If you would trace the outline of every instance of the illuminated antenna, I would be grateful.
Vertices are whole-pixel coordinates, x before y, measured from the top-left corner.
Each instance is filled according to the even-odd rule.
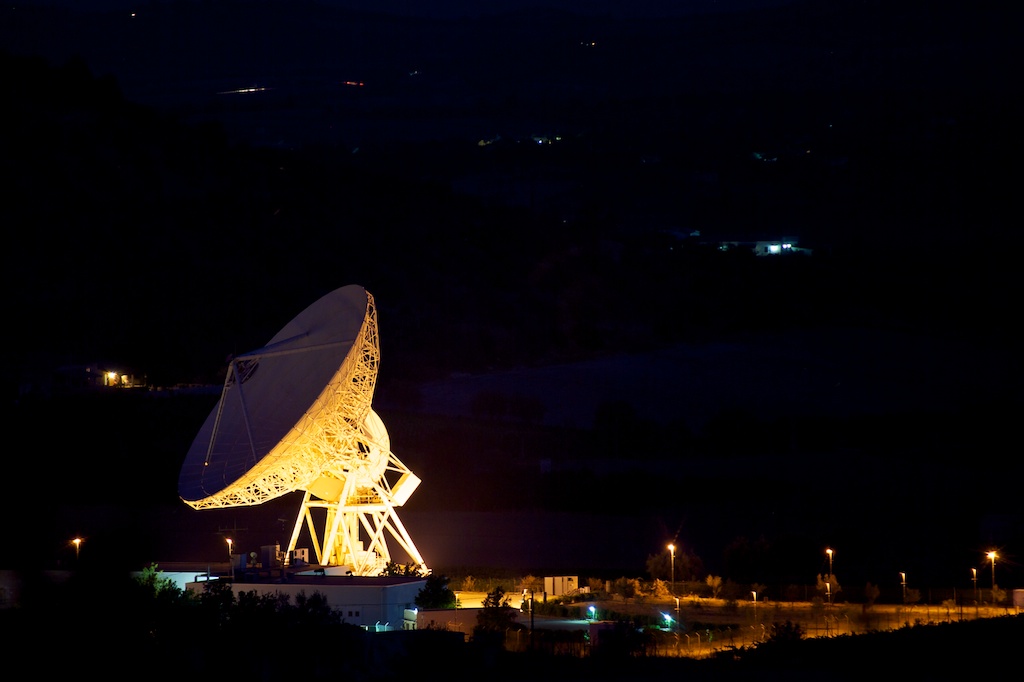
[[[395,540],[422,573],[429,572],[397,513],[421,482],[391,451],[388,432],[371,404],[380,359],[376,312],[372,295],[359,285],[348,285],[326,295],[301,312],[262,348],[231,359],[220,399],[207,418],[187,454],[179,476],[179,496],[197,510],[257,505],[298,490],[304,494],[286,553],[291,557],[305,525],[320,566],[346,566],[355,575],[380,575],[392,559],[387,539]]]

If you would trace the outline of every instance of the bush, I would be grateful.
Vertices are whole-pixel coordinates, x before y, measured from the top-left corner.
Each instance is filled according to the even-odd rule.
[[[782,623],[774,623],[771,629],[771,633],[768,638],[768,642],[787,642],[798,641],[804,638],[805,633],[802,626],[798,623],[788,620]]]

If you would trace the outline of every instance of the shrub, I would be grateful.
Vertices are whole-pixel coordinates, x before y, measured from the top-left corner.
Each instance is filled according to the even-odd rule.
[[[782,623],[774,623],[771,629],[771,633],[767,639],[771,642],[792,642],[802,640],[805,634],[802,626],[798,623],[788,620]]]

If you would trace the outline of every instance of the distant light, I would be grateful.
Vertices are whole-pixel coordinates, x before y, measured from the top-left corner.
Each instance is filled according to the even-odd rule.
[[[228,94],[250,94],[259,92],[263,92],[269,89],[269,88],[258,86],[251,86],[253,87],[241,88],[231,90],[223,91],[216,93],[221,95]]]

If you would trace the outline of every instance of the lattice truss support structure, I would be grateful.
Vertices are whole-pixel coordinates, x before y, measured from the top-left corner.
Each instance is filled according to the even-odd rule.
[[[394,539],[423,574],[429,571],[395,510],[406,502],[421,480],[393,454],[385,425],[371,406],[380,357],[376,309],[368,291],[366,313],[356,342],[352,344],[339,369],[307,412],[267,455],[255,462],[256,444],[250,443],[254,461],[245,475],[215,495],[187,503],[198,509],[257,505],[295,491],[305,491],[287,550],[291,558],[306,524],[318,563],[324,566],[348,566],[354,575],[379,575],[392,560],[386,539]],[[297,347],[289,339],[234,358],[229,365],[221,405],[225,404],[229,396],[245,405],[244,376],[252,368],[281,354],[324,351],[323,346]]]

